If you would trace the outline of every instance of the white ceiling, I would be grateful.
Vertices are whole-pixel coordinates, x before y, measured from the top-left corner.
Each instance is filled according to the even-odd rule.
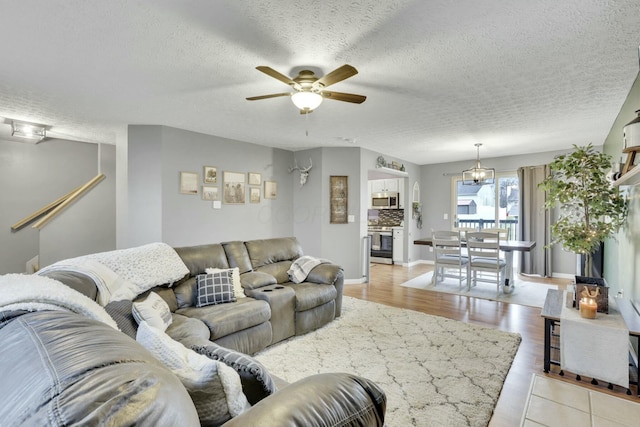
[[[1,0],[0,29],[4,41],[0,46],[0,116],[43,123],[51,126],[51,133],[89,141],[115,143],[128,124],[160,124],[290,150],[324,146],[359,146],[419,165],[475,158],[475,143],[482,143],[481,158],[569,148],[572,144],[603,143],[638,73],[640,6],[639,0],[296,0],[109,0]],[[346,63],[358,68],[359,74],[329,88],[368,96],[363,105],[327,100],[311,115],[301,116],[287,97],[248,102],[245,97],[289,91],[286,85],[254,69],[264,64],[292,77],[304,66],[324,74]]]

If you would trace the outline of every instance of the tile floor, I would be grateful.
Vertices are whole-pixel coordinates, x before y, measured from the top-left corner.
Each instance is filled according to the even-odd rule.
[[[565,427],[569,426],[580,427],[627,427],[640,426],[640,399],[636,402],[627,400],[536,374],[534,374],[529,394],[522,419],[521,427]]]

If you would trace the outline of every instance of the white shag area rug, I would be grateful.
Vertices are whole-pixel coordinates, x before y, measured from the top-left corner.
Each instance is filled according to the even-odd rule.
[[[410,310],[391,307],[344,296],[342,316],[316,331],[286,340],[257,354],[255,358],[265,365],[269,371],[289,382],[293,382],[313,374],[328,372],[345,372],[354,373],[374,381],[385,391],[387,398],[386,423],[387,427],[424,426],[487,426],[491,417],[505,379],[521,340],[520,335],[474,325]]]
[[[435,285],[431,284],[433,272],[428,272],[401,284],[401,286],[426,290],[431,291],[448,293],[490,300],[517,304],[542,308],[549,289],[558,289],[558,285],[549,285],[542,283],[531,282],[524,280],[517,280],[511,294],[498,293],[495,284],[481,282],[467,291],[466,282],[463,282],[462,290],[459,287],[459,283],[457,279],[445,278],[445,280]]]

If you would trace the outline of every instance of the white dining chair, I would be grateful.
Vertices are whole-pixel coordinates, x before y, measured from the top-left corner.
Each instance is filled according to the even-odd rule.
[[[459,285],[459,289],[462,289],[463,282],[468,281],[469,276],[467,268],[468,266],[468,257],[462,254],[462,244],[460,232],[445,230],[436,230],[432,232],[432,244],[434,249],[435,265],[432,282],[435,286],[446,278],[454,278],[458,280]]]
[[[469,270],[468,284],[469,288],[476,286],[479,281],[484,282],[495,283],[497,291],[500,294],[500,287],[504,282],[506,274],[506,260],[500,257],[500,234],[497,232],[491,232],[484,231],[480,232],[473,232],[467,233],[467,238],[466,242],[469,259],[468,272]]]

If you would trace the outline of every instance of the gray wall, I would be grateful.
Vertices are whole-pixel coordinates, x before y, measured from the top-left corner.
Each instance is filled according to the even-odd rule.
[[[451,225],[451,217],[456,213],[451,211],[452,194],[451,187],[452,174],[461,174],[462,170],[467,169],[472,165],[472,161],[426,165],[422,166],[421,195],[423,206],[423,223],[422,236],[429,237],[432,229],[449,229]],[[519,167],[540,165],[550,163],[555,156],[566,152],[566,150],[515,156],[492,158],[481,158],[482,166],[495,168],[497,172],[516,171]],[[553,246],[552,251],[552,264],[553,272],[557,274],[575,274],[576,258],[574,254],[564,251],[560,246]],[[428,247],[422,247],[421,252],[421,259],[433,260],[432,252],[429,252]],[[444,219],[444,213],[448,214],[448,219]]]
[[[604,275],[610,287],[610,294],[616,295],[621,290],[624,298],[630,298],[640,307],[640,269],[636,266],[640,265],[640,186],[626,186],[621,189],[627,194],[630,202],[629,215],[626,227],[618,233],[615,239],[610,239],[605,242],[604,261]],[[640,109],[640,73],[631,88],[628,96],[624,103],[618,116],[613,125],[604,145],[604,152],[610,155],[614,161],[626,161],[626,154],[622,154],[623,144],[623,129],[625,125],[637,117],[636,110]]]
[[[162,241],[173,246],[183,246],[235,240],[246,240],[275,237],[292,236],[294,232],[292,222],[293,190],[293,174],[288,174],[288,167],[293,164],[293,152],[162,126],[130,126],[128,140],[129,157],[128,162],[128,226],[129,234],[126,246],[133,246],[156,241]],[[179,194],[179,176],[181,171],[198,173],[201,187],[204,165],[218,167],[218,186],[222,191],[222,176],[224,171],[245,173],[252,172],[262,173],[262,180],[277,181],[278,193],[276,200],[262,198],[259,204],[249,203],[247,189],[247,203],[240,205],[221,204],[221,209],[213,209],[213,202],[202,200],[200,187],[198,195]]]
[[[0,212],[0,274],[25,272],[25,262],[40,253],[40,265],[44,266],[54,261],[79,254],[114,249],[115,245],[115,147],[101,145],[102,172],[108,177],[90,192],[69,207],[40,231],[32,228],[30,224],[15,232],[10,231],[11,225],[87,182],[98,174],[98,145],[62,140],[52,139],[36,144],[0,140],[0,184],[3,190]]]

